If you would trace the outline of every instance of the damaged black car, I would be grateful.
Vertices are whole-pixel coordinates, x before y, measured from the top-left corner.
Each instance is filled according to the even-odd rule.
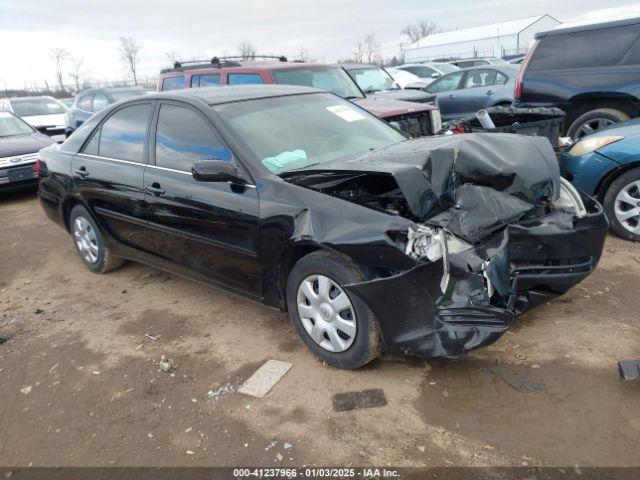
[[[454,357],[497,341],[517,315],[568,290],[593,272],[601,254],[608,224],[599,204],[561,179],[553,151],[547,139],[506,134],[478,133],[407,140],[401,133],[357,106],[330,93],[294,86],[246,86],[196,89],[145,96],[120,102],[93,117],[63,144],[40,151],[40,198],[46,214],[69,231],[82,262],[95,273],[105,273],[129,259],[221,287],[287,312],[308,349],[325,361],[340,368],[357,368],[382,355],[412,355],[424,358]]]

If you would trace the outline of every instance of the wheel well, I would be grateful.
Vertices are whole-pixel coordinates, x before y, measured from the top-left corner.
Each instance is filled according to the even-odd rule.
[[[601,202],[602,202],[607,191],[611,184],[618,178],[629,171],[640,168],[640,160],[635,162],[624,165],[619,168],[614,170],[604,177],[600,182],[596,190],[596,198]]]
[[[71,211],[76,205],[83,204],[79,200],[73,197],[68,197],[70,198],[65,199],[62,205],[62,214],[65,227],[69,233],[70,231],[70,226],[69,219]]]
[[[614,108],[624,112],[631,117],[637,117],[640,112],[640,101],[636,98],[630,95],[623,94],[619,94],[614,96],[595,96],[591,95],[587,96],[578,96],[570,99],[566,109],[565,126],[565,130],[578,117],[586,112],[600,108]]]
[[[312,244],[299,244],[297,245],[293,245],[284,252],[280,259],[277,278],[277,286],[279,295],[282,300],[282,308],[286,311],[286,293],[288,277],[294,265],[302,258],[307,255],[316,251],[323,250],[320,246]]]

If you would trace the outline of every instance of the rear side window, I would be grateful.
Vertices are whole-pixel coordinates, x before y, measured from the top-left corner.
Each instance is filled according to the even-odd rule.
[[[496,81],[496,77],[497,71],[488,69],[482,69],[478,70],[468,71],[464,84],[464,88],[469,88],[484,87],[494,85]]]
[[[640,24],[622,27],[610,28],[544,37],[536,49],[528,69],[530,71],[537,71],[555,69],[580,68],[617,65],[621,61],[640,32]]]
[[[231,85],[254,84],[263,84],[264,82],[262,78],[259,74],[239,73],[229,73],[228,76],[228,84]]]
[[[217,134],[208,123],[204,116],[189,108],[164,103],[160,108],[157,126],[155,154],[156,166],[189,172],[194,161],[208,159],[220,159],[228,161],[231,159],[231,154]]]
[[[193,75],[191,78],[191,87],[193,88],[197,87],[216,86],[220,85],[220,74],[208,74],[206,75]]]
[[[139,163],[144,163],[144,147],[147,128],[152,109],[152,104],[138,104],[119,109],[102,124],[100,136],[98,154],[105,157],[124,160]]]
[[[164,91],[181,89],[185,89],[185,76],[184,75],[180,76],[167,77],[163,79],[161,91]]]

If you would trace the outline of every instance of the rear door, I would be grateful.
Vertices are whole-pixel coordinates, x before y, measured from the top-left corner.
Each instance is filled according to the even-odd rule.
[[[443,118],[448,119],[455,117],[460,110],[458,104],[457,97],[464,71],[459,71],[441,77],[430,84],[426,89],[430,92],[436,94],[441,113]]]
[[[216,159],[234,162],[232,154],[206,116],[195,107],[182,102],[162,101],[159,105],[150,142],[151,162],[144,175],[145,195],[147,207],[145,218],[148,222],[146,249],[172,263],[177,270],[186,269],[188,275],[257,296],[261,293],[258,257],[258,197],[255,188],[234,186],[228,183],[199,182],[192,177],[191,166],[195,160]]]
[[[73,187],[95,215],[107,235],[120,242],[134,247],[141,245],[144,229],[141,225],[141,213],[144,207],[143,174],[148,156],[148,137],[154,105],[154,101],[143,101],[123,106],[114,111],[102,122],[72,161],[72,171]]]

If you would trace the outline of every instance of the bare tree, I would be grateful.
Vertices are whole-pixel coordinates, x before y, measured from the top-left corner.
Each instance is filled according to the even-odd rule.
[[[405,35],[410,43],[414,43],[434,33],[438,33],[439,29],[438,25],[434,21],[428,20],[421,20],[414,24],[409,24],[404,27],[401,31],[402,34]]]
[[[121,59],[126,65],[133,78],[134,85],[138,85],[137,78],[137,71],[139,60],[139,56],[142,45],[136,41],[133,37],[119,37],[120,45],[119,47]]]
[[[362,63],[364,62],[365,54],[366,50],[363,41],[359,40],[356,44],[356,48],[353,55],[354,55],[354,61],[357,63]]]
[[[69,75],[72,79],[74,83],[76,92],[81,91],[81,82],[80,80],[82,76],[82,67],[84,62],[84,58],[73,58],[73,70]]]
[[[247,60],[255,58],[256,50],[254,46],[248,41],[241,41],[238,45],[238,50],[243,60]]]
[[[380,50],[381,46],[374,33],[370,33],[363,39],[364,52],[367,62],[370,63],[378,62],[380,60],[381,56]]]
[[[300,46],[298,53],[295,59],[296,61],[305,62],[305,63],[309,61],[309,53],[307,48],[303,46]]]
[[[64,86],[63,62],[71,58],[69,53],[66,49],[56,48],[50,51],[50,57],[54,60],[56,68],[56,80],[58,84],[60,91],[63,92],[65,91]],[[49,90],[48,84],[46,89]]]
[[[181,59],[180,55],[174,50],[166,52],[165,51],[164,55],[168,62],[172,65],[173,65]]]

